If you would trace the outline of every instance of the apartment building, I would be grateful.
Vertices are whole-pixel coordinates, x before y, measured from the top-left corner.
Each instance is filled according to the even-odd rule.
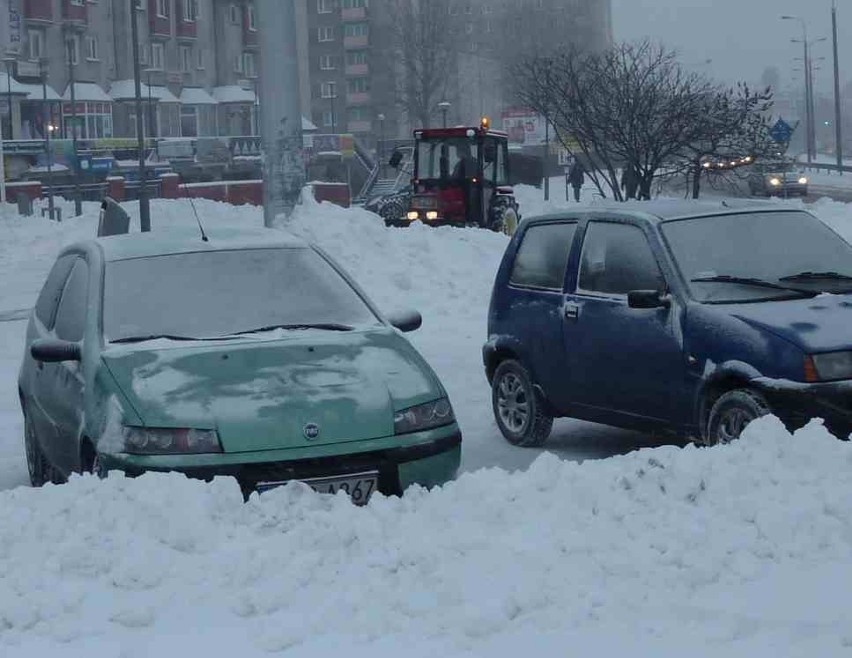
[[[4,0],[9,6],[5,8],[7,52],[12,51],[4,61],[11,78],[0,80],[0,93],[12,98],[11,135],[17,138],[42,138],[45,130],[43,116],[49,116],[47,127],[65,135],[72,133],[71,75],[73,70],[78,136],[85,138],[129,137],[135,134],[136,116],[130,12],[135,11],[139,33],[146,134],[156,136],[248,135],[257,133],[257,83],[259,71],[257,24],[253,0],[136,0],[132,10],[130,0]]]

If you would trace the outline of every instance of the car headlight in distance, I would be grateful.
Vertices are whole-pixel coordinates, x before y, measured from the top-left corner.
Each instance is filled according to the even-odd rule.
[[[199,454],[221,453],[222,449],[217,432],[213,430],[158,428],[149,428],[126,426],[123,431],[124,451],[129,454],[146,455]]]
[[[422,431],[451,424],[456,420],[451,404],[447,398],[442,398],[431,402],[412,407],[396,412],[394,416],[394,430],[396,435],[405,434]]]
[[[781,181],[778,177],[774,177],[769,180],[770,185],[775,186],[779,186],[781,185]]]
[[[808,178],[803,176],[798,179],[798,183],[802,185],[804,185],[808,183]]]
[[[844,351],[831,353],[815,354],[808,357],[814,367],[810,368],[806,360],[805,372],[807,381],[831,381],[848,379],[852,379],[852,351]]]

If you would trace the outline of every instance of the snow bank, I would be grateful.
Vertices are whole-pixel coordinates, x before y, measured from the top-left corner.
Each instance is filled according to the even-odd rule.
[[[469,474],[433,493],[412,491],[403,499],[374,498],[369,508],[355,509],[343,498],[322,497],[297,484],[242,503],[238,486],[224,479],[209,485],[168,476],[147,476],[137,480],[76,478],[68,486],[0,493],[0,654],[7,656],[144,656],[185,654],[260,656],[279,651],[298,656],[328,655],[337,648],[351,655],[516,655],[520,650],[548,655],[612,655],[617,648],[632,655],[751,656],[841,656],[852,652],[852,617],[845,588],[852,574],[852,446],[834,440],[816,423],[792,437],[771,417],[753,425],[738,444],[716,449],[666,448],[580,465],[543,456],[523,475],[492,470]]]

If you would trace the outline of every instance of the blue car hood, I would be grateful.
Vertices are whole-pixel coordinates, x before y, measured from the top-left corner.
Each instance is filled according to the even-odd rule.
[[[749,304],[732,304],[725,307],[731,315],[757,329],[777,335],[811,353],[834,351],[852,349],[852,295],[821,295],[815,298],[778,301]]]

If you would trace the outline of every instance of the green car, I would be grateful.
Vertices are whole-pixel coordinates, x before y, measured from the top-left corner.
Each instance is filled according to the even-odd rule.
[[[175,233],[148,233],[95,239],[63,249],[49,275],[30,318],[19,382],[29,474],[33,485],[63,482],[71,473],[119,470],[133,476],[149,471],[177,471],[194,478],[235,477],[246,497],[297,479],[324,493],[347,492],[355,503],[365,503],[374,491],[397,496],[413,483],[429,487],[452,480],[460,464],[461,434],[446,392],[436,375],[400,332],[417,330],[422,320],[415,311],[385,319],[342,269],[319,249],[280,231],[213,233],[208,241]]]

